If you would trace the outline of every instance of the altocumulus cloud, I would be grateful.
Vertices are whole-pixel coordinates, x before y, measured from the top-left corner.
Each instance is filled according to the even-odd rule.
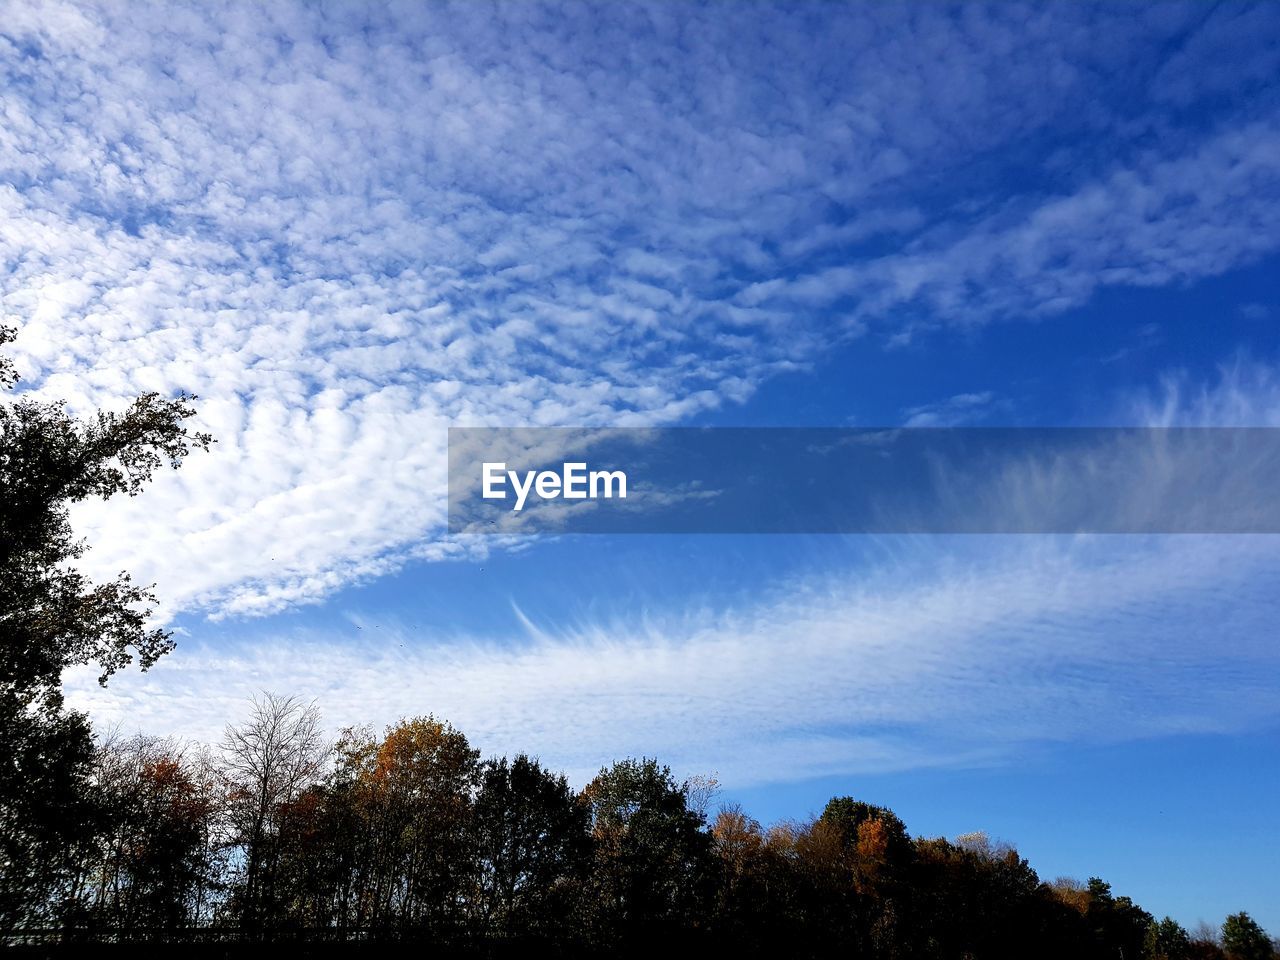
[[[1280,138],[1267,43],[1275,8],[1016,6],[973,7],[957,17],[935,5],[755,7],[751,18],[668,4],[546,9],[532,4],[232,6],[49,4],[9,4],[0,17],[4,94],[0,141],[0,251],[5,259],[4,316],[20,324],[19,360],[35,395],[68,398],[77,409],[115,405],[141,389],[196,391],[219,446],[135,501],[79,512],[98,571],[132,568],[176,608],[220,614],[278,610],[415,557],[446,558],[465,549],[443,535],[444,429],[448,423],[621,425],[676,422],[745,397],[774,373],[810,363],[831,340],[861,336],[892,340],[923,326],[1053,314],[1084,302],[1098,286],[1177,284],[1246,264],[1277,247]],[[992,150],[1014,143],[1018,171],[992,171]],[[1202,90],[1182,79],[1213,67]]]

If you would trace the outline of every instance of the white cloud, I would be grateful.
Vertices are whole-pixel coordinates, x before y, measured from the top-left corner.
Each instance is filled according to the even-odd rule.
[[[769,281],[747,288],[738,299],[750,306],[801,305],[817,309],[849,299],[853,318],[863,321],[894,319],[895,341],[917,329],[947,325],[978,326],[994,320],[1043,317],[1081,306],[1101,287],[1149,287],[1183,284],[1252,264],[1280,248],[1280,235],[1272,226],[1280,216],[1280,123],[1275,116],[1218,134],[1191,151],[1171,156],[1147,156],[1137,166],[1118,169],[1067,194],[999,211],[966,224],[949,223],[926,232],[902,250],[853,265],[839,265],[784,281]]]
[[[217,650],[191,642],[146,675],[121,676],[99,691],[88,670],[71,677],[72,703],[91,709],[96,720],[216,740],[222,723],[242,716],[246,697],[262,688],[317,698],[334,727],[432,711],[451,719],[487,752],[533,751],[582,780],[615,756],[656,753],[685,773],[715,769],[733,786],[822,775],[1007,760],[1035,744],[1072,741],[1111,742],[1187,732],[1228,732],[1276,721],[1275,684],[1280,677],[1271,589],[1280,567],[1280,554],[1268,538],[1181,538],[1124,542],[1082,539],[889,542],[898,559],[872,574],[849,572],[784,585],[752,607],[726,614],[655,614],[642,623],[595,624],[572,631],[538,630],[511,644],[452,637],[419,640],[407,629],[358,621],[346,631],[277,637],[252,635]]]
[[[39,396],[68,398],[76,410],[118,405],[138,390],[194,390],[219,445],[135,500],[78,510],[75,523],[92,540],[91,571],[156,580],[169,608],[251,614],[325,596],[340,584],[386,571],[408,556],[449,557],[463,549],[443,536],[444,426],[451,423],[624,425],[674,422],[746,397],[776,371],[797,369],[906,304],[940,322],[1049,311],[1084,300],[1097,285],[1175,283],[1227,269],[1275,248],[1276,129],[1266,101],[1232,129],[1175,128],[1146,156],[1133,156],[1123,130],[1144,125],[1101,89],[1146,83],[1153,51],[1193,26],[1189,11],[975,8],[957,19],[934,7],[814,7],[806,16],[761,7],[751,24],[712,9],[603,5],[566,18],[525,5],[374,7],[163,8],[53,3],[7,5],[0,17],[5,93],[0,124],[0,248],[4,317],[21,325],[18,363]],[[965,185],[996,148],[1047,130],[1082,144],[1071,159],[1089,174],[1052,201],[1032,189],[994,211],[979,195],[968,209],[925,203],[941,176]],[[1213,95],[1234,89],[1221,71]]]
[[[318,699],[333,727],[435,711],[462,727],[485,752],[531,751],[583,781],[601,764],[626,754],[657,754],[684,773],[716,769],[731,787],[837,774],[1009,761],[1040,745],[1068,742],[1108,743],[1183,733],[1230,733],[1272,725],[1280,718],[1274,692],[1280,677],[1280,647],[1275,642],[1275,581],[1280,572],[1280,542],[1268,535],[1158,537],[905,537],[850,540],[849,564],[785,581],[726,611],[716,598],[687,594],[627,620],[603,618],[566,628],[543,626],[518,613],[525,630],[517,637],[421,635],[420,630],[352,615],[350,627],[267,635],[247,625],[217,648],[186,637],[181,655],[165,659],[148,674],[121,675],[102,691],[87,668],[69,676],[70,700],[106,724],[117,722],[209,740],[243,713],[245,699],[261,687]],[[1122,424],[1280,426],[1280,382],[1273,369],[1242,359],[1222,370],[1216,382],[1191,389],[1186,376],[1171,376],[1157,393],[1123,399],[1113,415]],[[1131,485],[1143,498],[1119,508],[1141,510],[1170,464],[1159,457],[1137,464]],[[991,496],[991,510],[1016,510],[1025,475],[1015,470]],[[1056,499],[1052,479],[1030,493]]]
[[[903,411],[904,427],[951,427],[969,424],[985,419],[1006,404],[990,390],[957,394],[936,403],[912,407]]]
[[[1161,378],[1159,391],[1132,393],[1117,404],[1113,418],[1118,425],[1141,425],[1163,427],[1280,427],[1280,370],[1241,353],[1219,367],[1215,377],[1201,381],[1180,370],[1170,371]]]

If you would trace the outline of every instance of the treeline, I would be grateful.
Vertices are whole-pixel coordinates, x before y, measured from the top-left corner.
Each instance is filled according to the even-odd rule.
[[[1273,945],[1246,914],[1229,917],[1220,934],[1191,935],[1171,919],[1157,919],[1100,880],[1043,882],[1017,851],[978,834],[953,840],[913,838],[890,809],[836,797],[814,821],[763,827],[738,808],[708,814],[713,782],[679,782],[655,760],[624,760],[602,770],[581,792],[528,756],[483,760],[461,731],[431,716],[402,721],[379,735],[357,728],[326,745],[315,707],[266,694],[215,749],[138,736],[99,743],[58,817],[58,846],[7,863],[2,917],[16,940],[26,928],[89,941],[406,942],[475,951],[533,947],[569,955],[616,953],[641,944],[712,944],[748,956],[907,958],[1228,958],[1271,960]]]

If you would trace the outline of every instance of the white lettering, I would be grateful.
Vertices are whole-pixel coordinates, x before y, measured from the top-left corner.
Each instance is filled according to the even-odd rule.
[[[561,485],[561,477],[552,471],[544,471],[538,474],[536,482],[536,490],[539,497],[545,499],[553,499],[559,496]]]
[[[604,480],[604,498],[612,498],[615,480],[619,488],[618,496],[625,499],[627,495],[626,490],[627,475],[622,471],[592,471],[589,476],[590,486],[590,495],[593,499],[600,496],[597,485],[600,480]]]
[[[588,495],[586,484],[586,462],[565,462],[564,467],[564,474],[563,495],[565,499],[585,499]]]
[[[518,475],[516,471],[508,471],[513,488],[516,490],[517,496],[516,503],[513,509],[518,512],[522,509],[529,492],[535,481],[535,471],[531,470],[526,473],[524,485],[521,485]]]
[[[504,474],[506,466],[505,462],[486,462],[482,464],[483,488],[482,499],[506,499],[506,492],[497,490],[495,486],[505,483],[505,478]]]
[[[482,499],[507,499],[505,485],[509,482],[515,493],[514,511],[521,512],[532,492],[545,501],[562,497],[568,499],[627,498],[627,477],[625,471],[588,471],[586,462],[565,462],[560,470],[526,471],[507,470],[505,462],[483,462],[482,467]]]

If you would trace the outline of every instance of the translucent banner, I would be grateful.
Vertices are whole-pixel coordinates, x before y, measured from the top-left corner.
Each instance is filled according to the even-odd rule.
[[[1280,533],[1280,428],[927,428],[923,429],[737,428],[576,429],[572,428],[451,428],[449,432],[449,525],[451,532],[480,534],[613,533]]]

